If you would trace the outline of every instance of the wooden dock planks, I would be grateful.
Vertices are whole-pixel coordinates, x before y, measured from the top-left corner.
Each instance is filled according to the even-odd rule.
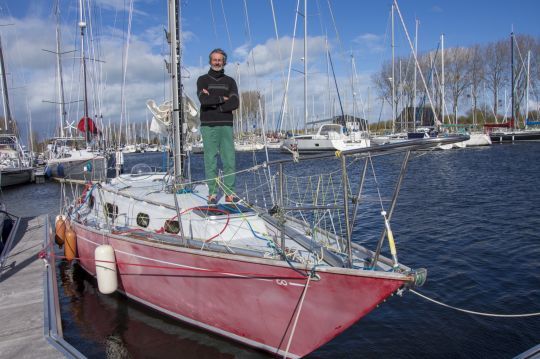
[[[4,258],[3,264],[0,270],[0,357],[5,358],[64,358],[63,354],[56,349],[44,338],[44,273],[46,269],[43,260],[37,257],[42,248],[45,231],[46,216],[21,219],[16,229],[10,251]]]

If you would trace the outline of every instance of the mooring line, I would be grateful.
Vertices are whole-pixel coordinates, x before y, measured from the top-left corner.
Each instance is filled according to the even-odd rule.
[[[515,314],[503,314],[489,313],[473,311],[460,308],[449,305],[428,297],[412,289],[410,289],[411,292],[427,300],[439,305],[456,310],[458,311],[476,315],[492,317],[516,318],[523,317],[527,317],[540,316],[540,312],[533,313]]]

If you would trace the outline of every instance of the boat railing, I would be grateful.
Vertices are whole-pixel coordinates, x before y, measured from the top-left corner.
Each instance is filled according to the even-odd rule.
[[[402,184],[411,152],[433,148],[438,146],[467,140],[470,136],[462,135],[439,138],[429,138],[405,141],[398,143],[331,153],[326,153],[296,158],[289,158],[268,162],[269,166],[277,166],[277,176],[275,188],[276,197],[274,206],[269,212],[278,219],[278,226],[281,226],[281,236],[280,241],[281,248],[285,248],[286,241],[285,218],[285,213],[315,211],[322,213],[336,211],[343,220],[345,229],[342,234],[344,238],[344,253],[347,257],[348,267],[353,267],[353,244],[352,234],[363,188],[365,187],[368,164],[368,159],[378,156],[400,153],[405,153],[394,187],[389,206],[381,211],[384,218],[384,225],[371,261],[371,267],[376,265],[380,256],[384,239],[388,238],[394,269],[399,267],[393,236],[390,226],[390,222]],[[322,164],[322,160],[332,158],[337,159],[340,163],[341,178],[336,180],[340,180],[341,194],[335,195],[329,204],[320,204],[316,198],[312,203],[297,203],[293,206],[289,205],[290,200],[285,181],[286,177],[284,169],[285,165],[295,162],[303,161],[317,161]],[[356,196],[352,193],[348,170],[349,163],[347,159],[365,159],[363,171],[361,171],[360,182],[357,186],[358,190]],[[319,179],[318,187],[322,183]]]
[[[465,141],[471,138],[467,135],[463,135],[452,135],[445,137],[440,137],[416,139],[409,140],[396,143],[392,143],[376,146],[334,152],[322,153],[315,155],[302,156],[300,160],[305,161],[336,157],[336,154],[340,156],[373,156],[377,155],[413,151],[424,150],[446,144],[450,144]],[[280,163],[289,163],[298,162],[298,160],[294,158],[287,158],[267,162],[268,165],[276,165]]]

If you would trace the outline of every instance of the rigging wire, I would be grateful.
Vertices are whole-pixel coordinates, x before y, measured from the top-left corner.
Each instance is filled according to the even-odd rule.
[[[122,124],[125,120],[127,124],[126,113],[126,108],[125,87],[126,81],[128,60],[130,39],[132,21],[133,7],[133,0],[130,0],[129,9],[128,21],[128,25],[126,37],[125,52],[124,50],[123,55],[124,61],[122,71],[121,99],[121,112],[119,130],[120,131],[119,135],[119,139],[121,138],[121,134]],[[126,142],[128,135],[126,132]]]
[[[232,50],[233,48],[231,39],[229,30],[227,18],[225,12],[223,1],[224,0],[221,0],[221,4],[222,12],[224,19],[225,26],[228,40],[229,44],[229,48]]]
[[[213,0],[209,0],[210,10],[212,19],[212,23],[214,32],[214,34],[216,42],[218,41],[218,37],[217,33],[216,24],[214,13],[213,4]]]
[[[262,127],[261,131],[263,138],[266,160],[268,162],[270,161],[267,143],[266,132],[266,120],[265,122],[266,110],[263,115],[262,109],[261,96],[261,92],[259,86],[254,53],[254,49],[250,50],[255,81],[255,86],[257,90],[257,95],[259,111],[259,115],[261,120]],[[248,41],[251,45],[252,39],[250,27],[250,23],[248,9],[246,0],[244,0],[244,6],[246,21]],[[274,191],[271,180],[270,183],[270,190],[271,198],[272,202],[275,202],[274,197]],[[268,166],[267,169],[268,174],[268,178],[272,177],[270,166]]]
[[[278,52],[279,60],[281,71],[282,78],[284,89],[286,85],[285,69],[283,61],[281,48],[280,41],[277,24],[273,0],[270,0],[270,2],[272,13],[274,28],[274,30],[276,38],[276,42],[278,46]]]
[[[413,45],[402,15],[399,7],[396,0],[394,0],[395,8],[398,14],[406,36],[407,40],[412,51],[414,56],[415,64],[417,66],[419,74],[425,89],[431,106],[434,107],[434,103],[429,93],[425,78],[421,70],[417,55],[414,51],[414,47]],[[443,123],[439,119],[436,113],[434,113],[435,123]]]
[[[279,130],[281,131],[283,127],[284,118],[286,113],[288,112],[287,105],[289,87],[291,74],[292,65],[292,61],[296,36],[297,27],[298,19],[299,12],[300,0],[297,0],[297,5],[295,15],[295,19],[292,39],[291,44],[291,48],[289,60],[288,71],[285,89],[282,102],[280,118],[279,123]]]
[[[327,0],[328,7],[330,15],[336,36],[340,49],[342,53],[345,53],[339,32],[336,23],[332,7],[331,2],[330,0]],[[350,79],[351,85],[353,85],[353,80],[352,76],[348,67],[346,67],[347,69],[347,75]],[[339,97],[339,92],[338,95]]]

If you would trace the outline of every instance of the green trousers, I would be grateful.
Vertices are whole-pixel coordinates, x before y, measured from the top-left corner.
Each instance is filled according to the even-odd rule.
[[[218,175],[218,171],[217,167],[218,163],[217,157],[220,156],[223,167],[223,179],[224,191],[226,195],[233,194],[235,187],[235,152],[232,126],[202,126],[201,131],[204,149],[204,156],[205,176],[208,181],[209,191],[209,195],[213,195],[217,194],[217,186],[216,179]]]

